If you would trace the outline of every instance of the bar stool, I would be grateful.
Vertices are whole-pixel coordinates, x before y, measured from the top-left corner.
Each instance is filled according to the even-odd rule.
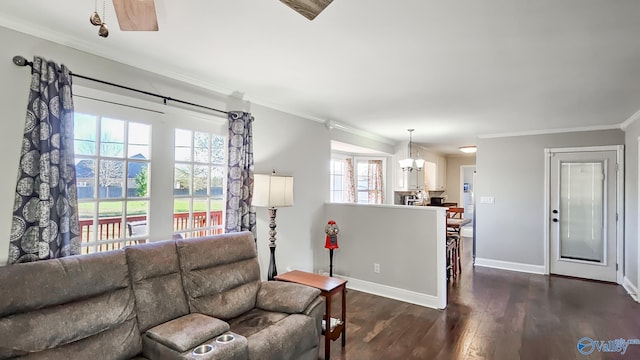
[[[460,255],[459,236],[451,233],[447,233],[446,240],[446,250],[447,258],[446,265],[447,277],[447,281],[451,280],[451,281],[455,280],[458,276],[461,266],[460,259]]]

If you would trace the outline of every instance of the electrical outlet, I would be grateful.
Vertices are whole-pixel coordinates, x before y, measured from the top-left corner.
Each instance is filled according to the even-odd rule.
[[[376,263],[374,263],[374,273],[380,273],[380,264]]]

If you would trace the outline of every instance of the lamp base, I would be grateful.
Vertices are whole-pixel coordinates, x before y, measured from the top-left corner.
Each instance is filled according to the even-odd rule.
[[[278,275],[276,266],[275,255],[275,244],[272,245],[274,246],[270,246],[270,259],[268,271],[267,276],[268,274],[268,279],[269,281],[273,281],[276,275],[277,276]]]

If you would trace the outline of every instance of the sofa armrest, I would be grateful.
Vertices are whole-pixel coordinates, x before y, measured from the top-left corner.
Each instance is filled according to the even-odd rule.
[[[256,307],[268,311],[278,312],[290,314],[300,313],[304,313],[312,302],[318,298],[320,294],[320,290],[312,287],[294,283],[279,281],[269,281],[267,282],[262,282],[259,290],[257,294]]]
[[[146,337],[178,352],[183,352],[191,349],[207,340],[215,337],[229,330],[229,324],[221,320],[202,314],[196,313],[192,313],[156,326],[145,332]]]

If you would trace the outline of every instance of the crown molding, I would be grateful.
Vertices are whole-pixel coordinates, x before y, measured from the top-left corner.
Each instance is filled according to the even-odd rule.
[[[28,35],[48,41],[83,52],[127,65],[139,70],[152,73],[167,78],[211,91],[220,96],[231,96],[238,91],[225,88],[208,81],[204,81],[164,67],[158,66],[154,63],[129,54],[125,57],[120,57],[114,54],[117,52],[97,50],[94,45],[77,37],[71,37],[51,29],[45,28],[12,18],[0,13],[0,26]],[[274,110],[281,111],[304,119],[326,124],[327,120],[311,115],[302,113],[276,105],[262,99],[247,95],[242,100],[270,108]],[[372,134],[367,135],[359,134],[375,140],[376,135]],[[33,54],[20,54],[29,59]],[[389,144],[389,140],[382,141],[380,136],[378,140]],[[139,64],[145,64],[144,68],[140,67]]]
[[[623,130],[625,130],[630,126],[636,121],[640,119],[640,110],[637,111],[637,112],[632,115],[626,120],[622,123],[620,124],[620,128]]]
[[[386,138],[358,128],[353,127],[349,125],[331,120],[327,120],[325,123],[326,127],[330,130],[340,130],[351,134],[360,136],[386,144],[395,146],[397,143],[391,140]]]
[[[617,124],[613,125],[600,125],[581,127],[554,129],[533,130],[527,131],[515,132],[503,133],[487,134],[483,134],[478,136],[479,139],[486,139],[508,137],[529,136],[536,135],[555,134],[559,133],[578,132],[592,131],[621,129],[621,124]]]

